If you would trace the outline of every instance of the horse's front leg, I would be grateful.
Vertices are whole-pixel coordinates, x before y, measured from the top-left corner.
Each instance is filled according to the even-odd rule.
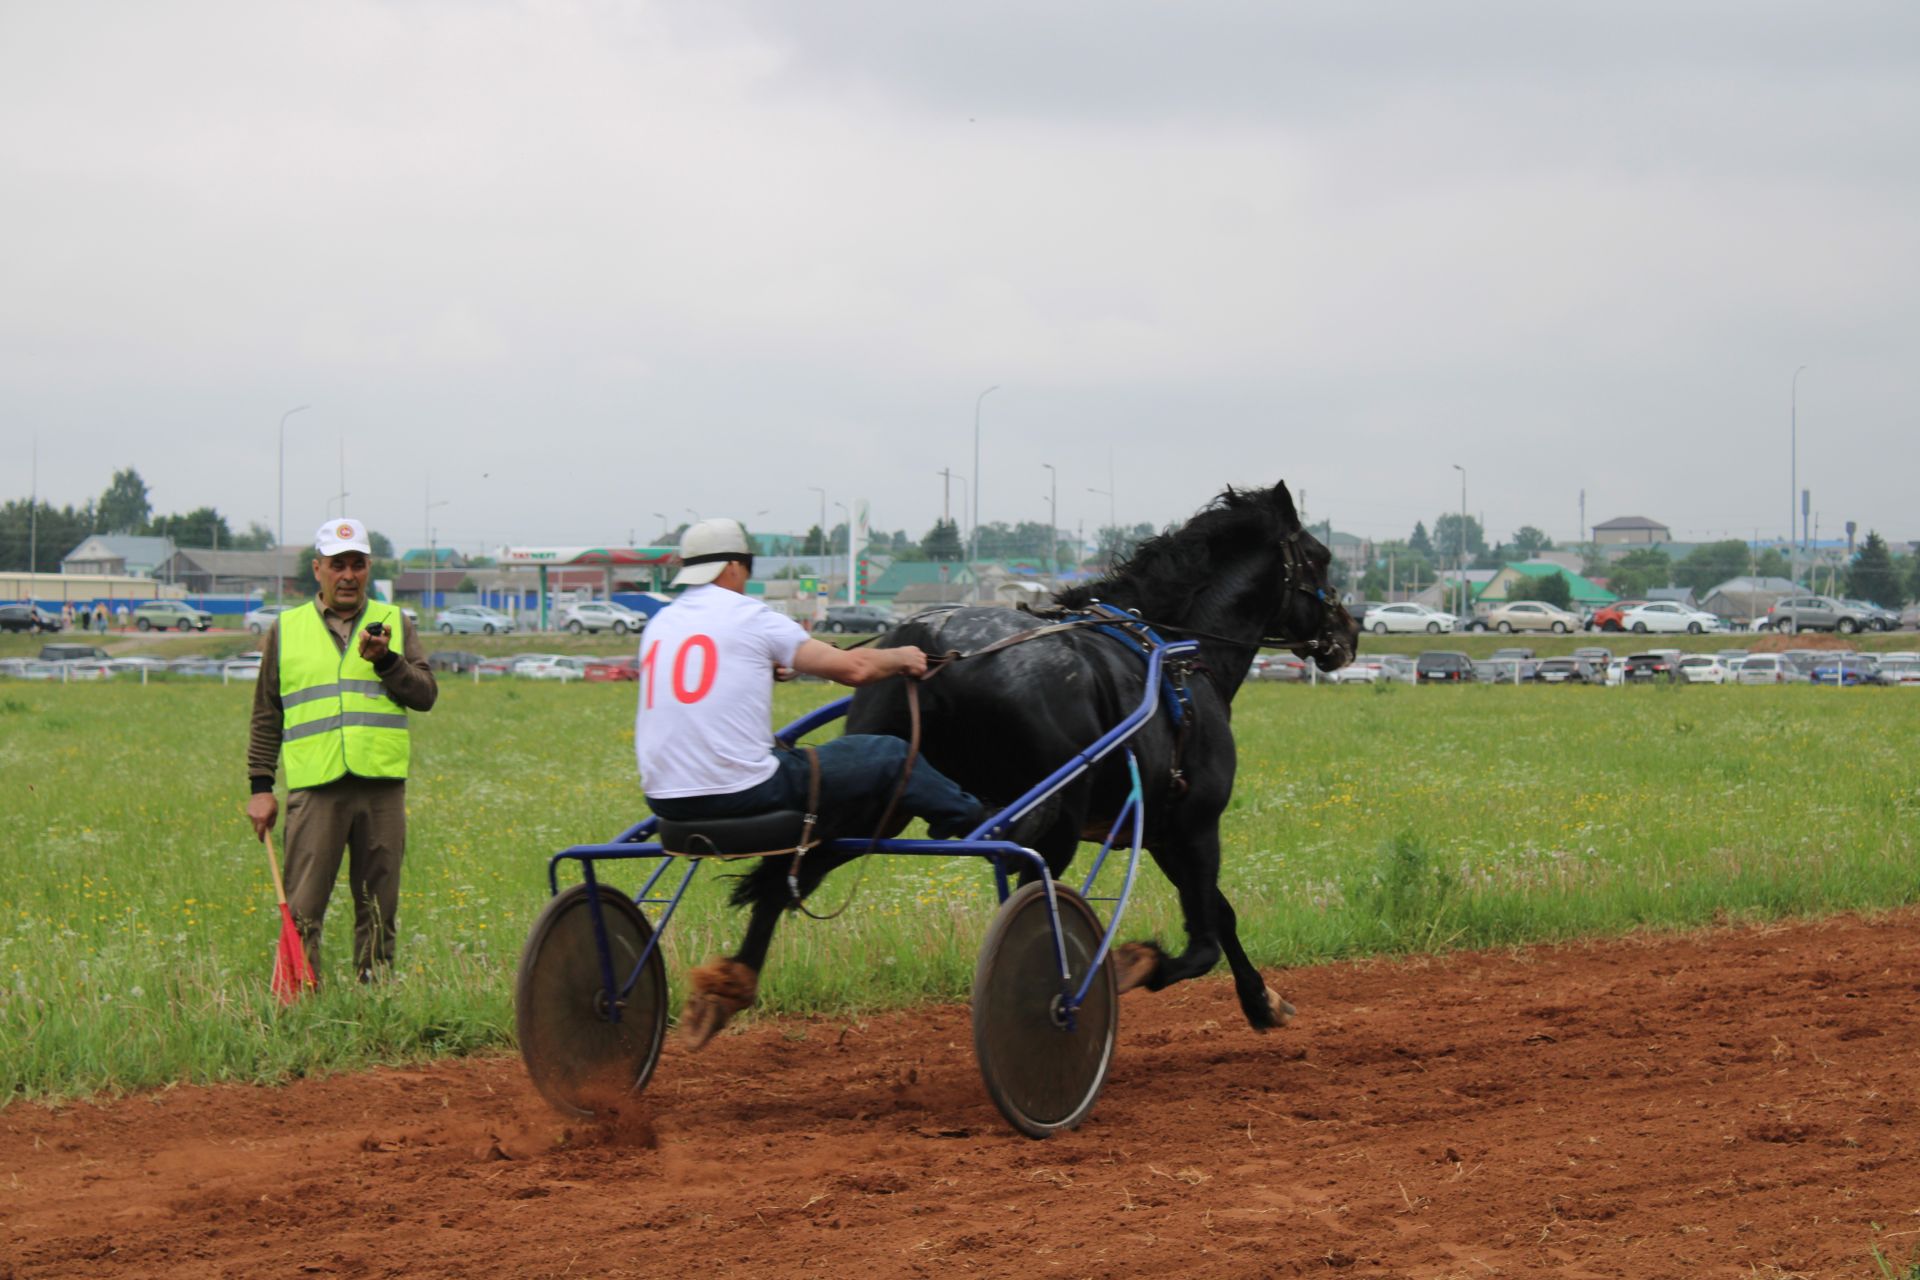
[[[1250,1025],[1261,1031],[1288,1024],[1296,1010],[1265,983],[1238,940],[1236,915],[1218,887],[1220,852],[1217,821],[1179,841],[1151,845],[1148,850],[1179,894],[1188,940],[1185,951],[1170,957],[1155,942],[1132,942],[1115,949],[1114,956],[1121,991],[1140,986],[1157,991],[1178,982],[1210,972],[1224,952],[1234,975],[1236,994]]]

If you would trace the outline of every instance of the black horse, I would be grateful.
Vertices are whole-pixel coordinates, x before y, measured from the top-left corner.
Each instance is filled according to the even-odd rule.
[[[1199,659],[1178,676],[1181,714],[1159,713],[1129,742],[1139,760],[1145,796],[1145,844],[1179,894],[1187,936],[1186,950],[1170,957],[1155,943],[1129,943],[1115,950],[1122,991],[1141,984],[1155,990],[1209,972],[1226,953],[1244,1014],[1256,1030],[1284,1025],[1294,1010],[1265,984],[1238,941],[1234,912],[1219,889],[1220,823],[1237,770],[1230,707],[1259,646],[1280,644],[1330,672],[1352,660],[1360,629],[1327,588],[1328,550],[1304,530],[1284,482],[1266,490],[1226,491],[1185,525],[1149,540],[1105,577],[1057,595],[1054,607],[1035,614],[990,606],[941,610],[911,618],[880,643],[964,655],[921,683],[922,753],[929,762],[978,796],[1009,804],[1124,717],[1142,698],[1146,660],[1120,640],[1095,629],[1065,629],[1011,645],[1003,642],[1101,603],[1131,610],[1167,639],[1197,639]],[[736,886],[734,901],[753,908],[740,953],[695,970],[685,1023],[688,1037],[701,1044],[752,999],[780,912],[791,900],[785,859],[769,859]],[[1062,789],[1018,832],[1058,876],[1071,863],[1080,839],[1103,840],[1131,788],[1125,763],[1115,754]],[[910,734],[906,686],[897,680],[859,690],[846,719],[846,733]],[[803,863],[802,896],[853,855],[816,850]]]

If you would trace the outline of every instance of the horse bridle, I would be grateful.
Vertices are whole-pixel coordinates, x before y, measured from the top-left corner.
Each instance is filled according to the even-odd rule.
[[[1341,647],[1319,636],[1303,639],[1279,635],[1264,635],[1253,641],[1239,639],[1176,624],[1146,622],[1153,628],[1251,649],[1268,648],[1304,649],[1310,654],[1336,651]],[[1280,541],[1283,567],[1283,592],[1298,592],[1311,596],[1330,612],[1337,605],[1324,586],[1310,586],[1298,580],[1303,571],[1298,541],[1305,528],[1297,528]]]

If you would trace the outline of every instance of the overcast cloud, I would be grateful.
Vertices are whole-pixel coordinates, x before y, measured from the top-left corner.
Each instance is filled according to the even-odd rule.
[[[922,533],[940,512],[943,466],[971,478],[974,407],[982,389],[981,519],[1045,520],[1052,462],[1063,528],[1106,523],[1109,479],[1121,521],[1177,521],[1224,486],[1290,481],[1316,517],[1369,537],[1400,536],[1461,500],[1500,537],[1531,523],[1562,539],[1617,514],[1649,514],[1686,539],[1782,533],[1788,517],[1790,382],[1799,364],[1799,474],[1828,533],[1849,518],[1898,538],[1920,537],[1911,499],[1920,318],[1920,10],[1909,4],[1705,4],[759,3],[14,3],[0,5],[0,490],[24,498],[37,434],[39,493],[59,505],[99,494],[115,467],[137,466],[162,512],[214,504],[237,526],[276,519],[276,424],[289,408],[286,530],[303,540],[338,490],[342,442],[350,510],[405,545],[423,539],[429,474],[439,540],[467,548],[645,539],[696,511],[797,533],[818,519],[820,498],[870,501],[876,527]]]

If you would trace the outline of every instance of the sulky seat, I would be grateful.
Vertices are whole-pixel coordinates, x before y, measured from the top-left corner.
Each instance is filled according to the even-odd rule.
[[[797,811],[780,811],[761,815],[740,818],[678,821],[660,818],[656,837],[665,852],[680,856],[738,858],[791,853],[801,844],[805,826],[805,815]]]

